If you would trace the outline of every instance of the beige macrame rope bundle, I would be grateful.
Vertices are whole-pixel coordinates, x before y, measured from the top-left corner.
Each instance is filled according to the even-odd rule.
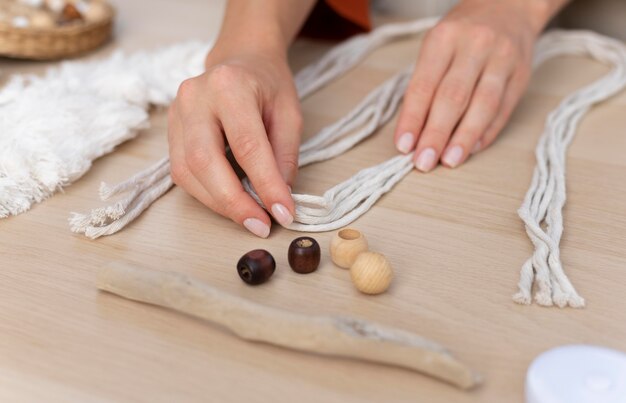
[[[585,304],[564,273],[560,261],[559,246],[563,228],[562,210],[565,202],[565,155],[580,120],[591,106],[612,96],[626,86],[626,47],[618,41],[589,32],[550,31],[542,37],[536,47],[535,66],[552,57],[563,55],[579,55],[592,58],[613,67],[610,73],[566,98],[548,117],[544,131],[536,150],[537,164],[530,189],[519,212],[536,252],[522,267],[518,293],[513,297],[517,303],[530,304],[533,282],[537,286],[536,301],[541,305],[551,305],[581,307]],[[412,155],[398,155],[380,164],[363,170],[347,180],[326,191],[323,196],[293,194],[296,205],[295,221],[288,229],[313,232],[329,231],[345,226],[363,214],[385,193],[412,170]],[[413,70],[411,65],[375,89],[347,115],[323,129],[301,146],[299,166],[303,166],[338,156],[372,134],[392,117],[397,110]],[[152,167],[113,187],[103,184],[99,192],[103,200],[125,193],[122,199],[110,206],[93,210],[88,214],[73,214],[70,220],[72,230],[93,238],[113,234],[126,226],[173,185],[169,172],[169,159],[164,158]],[[383,26],[366,35],[358,36],[337,46],[316,63],[302,70],[296,77],[296,84],[301,98],[305,97],[351,69],[373,50],[393,40],[425,31],[436,23],[437,19],[425,19],[412,22]],[[260,203],[259,197],[245,178],[242,185]]]
[[[534,171],[532,182],[521,207],[518,212],[525,224],[527,233],[535,248],[533,255],[522,266],[519,284],[519,292],[514,295],[514,301],[528,305],[531,301],[531,293],[534,280],[537,287],[535,299],[538,304],[548,306],[555,304],[560,307],[568,306],[579,308],[585,305],[584,299],[580,297],[563,271],[561,262],[559,245],[563,231],[563,208],[566,198],[565,163],[566,151],[574,136],[579,122],[591,106],[608,98],[621,91],[626,85],[626,48],[621,42],[587,32],[570,32],[556,31],[542,37],[537,47],[535,66],[547,59],[560,55],[575,55],[588,56],[614,67],[609,73],[595,82],[580,89],[567,97],[548,116],[543,134],[536,149],[537,164]]]

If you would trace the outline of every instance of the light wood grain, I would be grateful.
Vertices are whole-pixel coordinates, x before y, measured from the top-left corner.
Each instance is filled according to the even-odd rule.
[[[151,128],[113,154],[98,160],[82,180],[24,215],[0,221],[0,401],[251,401],[335,401],[522,402],[525,371],[532,359],[543,350],[566,343],[593,343],[626,350],[626,186],[626,113],[626,93],[592,110],[583,121],[568,158],[568,198],[562,254],[566,271],[589,305],[585,310],[565,310],[518,306],[511,301],[520,267],[532,248],[515,213],[527,188],[534,163],[533,150],[546,116],[564,95],[605,73],[605,67],[576,57],[551,61],[536,72],[529,91],[498,142],[456,171],[440,168],[425,176],[414,171],[354,225],[366,234],[371,248],[388,256],[397,276],[387,293],[374,297],[360,294],[352,285],[347,271],[335,268],[327,254],[331,233],[314,235],[323,247],[320,269],[306,276],[294,274],[287,265],[287,246],[297,234],[276,227],[268,240],[257,239],[226,219],[216,216],[178,188],[171,191],[127,229],[111,237],[93,241],[68,233],[67,213],[96,206],[98,182],[121,180],[159,158],[167,151],[165,113],[154,112]],[[96,292],[95,273],[106,261],[125,260],[160,270],[176,270],[253,301],[308,314],[349,314],[419,333],[448,347],[458,358],[486,376],[486,384],[468,394],[412,372],[340,359],[328,359],[241,341],[221,329],[179,314]],[[92,57],[105,54],[115,48],[136,49],[209,36],[217,30],[222,2],[205,0],[169,1],[118,1],[120,20],[118,40]],[[344,113],[378,83],[416,57],[418,40],[392,45],[373,54],[360,68],[303,102],[307,136]],[[387,159],[395,153],[391,140],[393,121],[375,136],[339,158],[303,169],[294,190],[318,194],[362,168]],[[273,253],[279,268],[270,282],[252,289],[238,279],[234,266],[243,252],[262,247]],[[295,69],[314,59],[328,46],[301,40],[294,48],[292,59]],[[43,65],[0,60],[2,71],[41,71]]]

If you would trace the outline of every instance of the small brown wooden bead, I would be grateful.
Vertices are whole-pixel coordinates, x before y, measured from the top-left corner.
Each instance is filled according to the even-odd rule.
[[[350,228],[346,228],[336,232],[331,241],[330,248],[330,253],[332,261],[339,267],[347,269],[351,267],[359,254],[368,250],[368,244],[366,238],[360,231]]]
[[[237,270],[240,277],[243,281],[250,285],[256,285],[264,283],[273,275],[276,266],[274,258],[268,251],[261,249],[257,249],[244,254],[237,263]]]
[[[393,278],[393,271],[390,264],[383,254],[372,252],[362,252],[357,258],[350,269],[350,273],[352,281],[358,290],[367,294],[380,294],[388,289]]]
[[[293,240],[290,245],[288,251],[288,259],[290,266],[295,272],[303,274],[310,273],[314,271],[318,268],[320,260],[320,248],[318,242],[314,239],[310,237],[300,237]]]

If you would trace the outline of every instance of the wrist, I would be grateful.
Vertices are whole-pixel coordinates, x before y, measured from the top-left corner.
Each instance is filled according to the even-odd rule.
[[[302,1],[306,7],[294,7],[292,0],[265,0],[261,1],[239,0],[229,0],[220,33],[214,47],[209,54],[206,61],[207,66],[211,64],[211,60],[221,59],[243,55],[257,55],[267,57],[286,59],[287,51],[289,45],[313,4],[313,0]]]
[[[205,60],[205,68],[219,63],[222,61],[233,58],[238,58],[242,56],[253,57],[258,57],[264,59],[278,60],[279,61],[284,60],[286,63],[288,45],[280,35],[275,35],[270,33],[254,34],[247,35],[244,31],[234,35],[222,34],[217,40],[215,44],[208,54]]]
[[[531,25],[533,30],[536,35],[540,34],[548,23],[560,10],[563,6],[569,2],[569,0],[521,0],[528,11]]]

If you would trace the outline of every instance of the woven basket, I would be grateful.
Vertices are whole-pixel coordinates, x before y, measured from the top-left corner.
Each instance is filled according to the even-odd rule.
[[[104,43],[111,37],[114,14],[114,9],[106,3],[106,17],[96,22],[85,22],[52,28],[43,29],[31,28],[17,28],[4,23],[0,23],[0,56],[4,56],[23,59],[50,60],[74,56],[96,48]]]

